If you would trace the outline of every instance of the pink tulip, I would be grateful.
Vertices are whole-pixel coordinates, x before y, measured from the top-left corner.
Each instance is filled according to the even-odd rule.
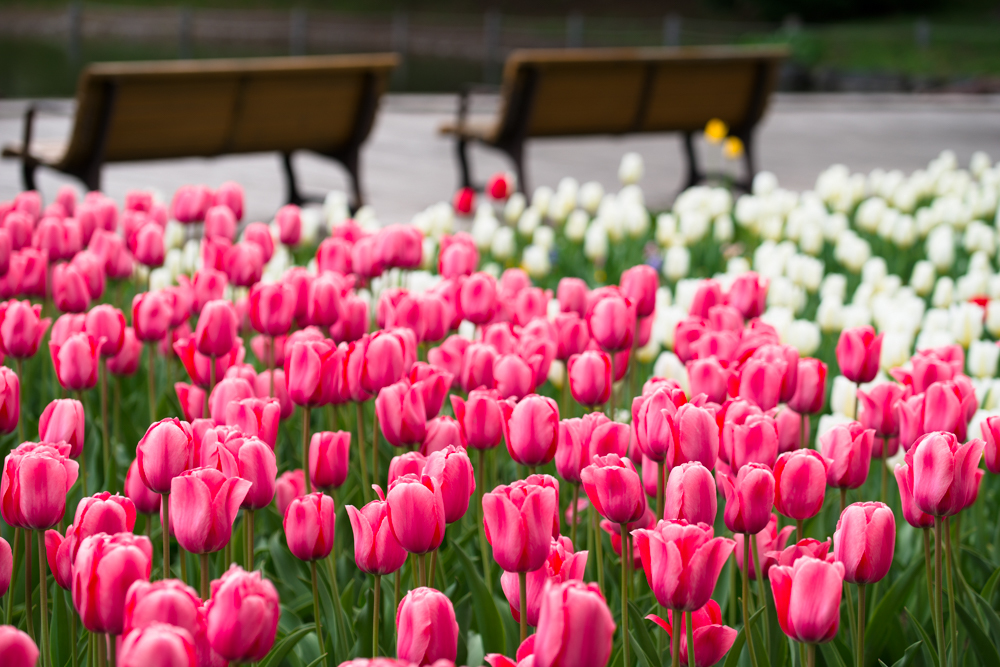
[[[184,419],[189,422],[204,418],[205,391],[196,385],[190,385],[186,383],[175,383],[174,387],[177,398],[181,408]]]
[[[497,299],[497,293],[498,289],[496,280],[492,275],[482,272],[475,272],[463,284],[460,292],[459,303],[459,308],[464,319],[471,321],[475,324],[482,325],[490,322],[499,306]]]
[[[381,432],[385,438],[391,445],[398,447],[422,443],[426,432],[427,417],[422,394],[416,386],[411,384],[407,378],[384,388],[379,392],[375,402],[375,406]]]
[[[166,667],[196,667],[198,663],[194,639],[188,631],[176,626],[164,623],[153,623],[127,635],[118,651],[117,664],[123,667],[145,667],[152,663]]]
[[[581,418],[561,420],[559,427],[559,438],[555,458],[556,468],[560,476],[568,482],[576,484],[580,483],[582,469],[591,464],[594,455],[603,456],[610,454],[621,456],[627,455],[630,432],[627,425],[611,421],[601,412],[592,412]]]
[[[236,344],[238,324],[236,310],[230,302],[221,299],[210,301],[203,307],[198,319],[198,323],[194,336],[198,351],[202,354],[211,357],[220,357],[229,353]]]
[[[810,430],[810,420],[786,407],[779,405],[766,414],[774,420],[778,438],[778,454],[798,449],[806,442],[809,442]],[[804,427],[805,433],[801,432]]]
[[[534,636],[534,667],[601,667],[606,664],[611,654],[614,634],[616,627],[609,608],[596,583],[586,583],[575,580],[548,586],[542,593],[537,631]]]
[[[883,333],[876,335],[873,326],[861,326],[855,328],[842,330],[836,349],[836,356],[842,374],[854,383],[869,383],[875,376],[878,370]]]
[[[732,439],[732,449],[729,453],[730,466],[737,471],[745,465],[751,463],[760,463],[772,468],[778,457],[779,442],[776,422],[770,416],[749,414],[742,423],[732,423],[731,429]]]
[[[753,271],[739,275],[731,285],[725,296],[725,302],[740,311],[744,318],[751,319],[760,316],[765,310],[768,287],[768,281]]]
[[[328,237],[319,244],[316,254],[317,267],[320,273],[331,271],[344,275],[350,274],[352,270],[351,254],[352,244],[343,238],[335,237]]]
[[[821,454],[829,461],[827,472],[827,483],[834,488],[855,489],[863,485],[868,476],[871,457],[872,444],[874,439],[875,430],[864,428],[861,423],[855,421],[849,423],[836,425],[820,437]]]
[[[888,506],[880,502],[864,502],[849,505],[840,516],[834,536],[834,556],[837,561],[843,563],[845,569],[844,580],[850,583],[861,584],[874,583],[884,578],[892,564],[896,534],[894,515]]]
[[[96,387],[98,376],[98,361],[99,351],[105,340],[96,338],[86,333],[79,333],[71,336],[64,344],[60,345],[50,341],[50,351],[57,378],[61,386],[70,391],[79,391]]]
[[[778,523],[778,515],[771,514],[769,520],[764,529],[752,535],[757,547],[757,553],[761,560],[761,576],[767,578],[770,568],[779,562],[779,558],[789,538],[795,530],[795,526],[786,526],[779,531],[777,527]],[[744,559],[744,548],[745,533],[735,533],[734,538],[736,546],[734,553],[738,569],[752,580],[757,580],[757,568],[753,549],[750,550],[749,571],[747,571]],[[779,564],[791,564],[797,556],[793,556],[791,560]],[[825,542],[825,547],[829,548],[829,542]],[[815,555],[815,549],[808,554]],[[818,544],[814,539],[810,542]],[[825,550],[822,557],[825,557]]]
[[[333,390],[332,383],[337,382],[338,350],[330,341],[307,341],[294,343],[286,354],[284,362],[284,371],[289,397],[294,404],[312,407],[328,403]]]
[[[714,356],[687,362],[687,369],[692,395],[705,394],[709,401],[720,404],[724,402],[727,396],[729,371]]]
[[[551,541],[547,559],[542,567],[527,574],[527,624],[533,627],[538,626],[542,596],[547,584],[551,582],[557,584],[569,581],[582,581],[588,558],[588,551],[582,551],[574,553],[572,544],[568,537],[562,536]],[[501,587],[508,601],[514,621],[519,622],[521,605],[518,574],[511,572],[506,572],[501,575]]]
[[[84,448],[85,419],[83,406],[80,401],[73,399],[57,399],[47,405],[39,419],[39,441],[43,443],[55,443],[64,442],[70,445],[70,458],[78,458]]]
[[[605,456],[594,456],[591,464],[581,470],[581,479],[588,498],[598,514],[615,523],[624,524],[635,521],[642,516],[646,508],[646,500],[639,475],[631,461],[616,454],[609,454]]]
[[[84,275],[74,265],[67,263],[60,263],[53,268],[52,277],[52,293],[55,306],[62,312],[68,312],[81,313],[86,311],[90,304],[90,295]]]
[[[127,237],[129,249],[139,263],[151,268],[162,266],[165,258],[164,232],[162,227],[151,220],[147,219],[133,234]]]
[[[150,490],[161,494],[170,492],[172,480],[190,467],[194,451],[193,435],[189,424],[174,418],[168,418],[152,424],[138,444],[136,449],[138,469],[142,480]]]
[[[562,313],[574,312],[582,318],[585,314],[586,310],[586,302],[589,291],[586,282],[579,278],[565,277],[560,279],[557,290],[557,299],[560,304],[560,309]]]
[[[499,394],[493,389],[475,389],[470,392],[466,401],[456,394],[450,397],[454,414],[462,429],[463,437],[469,447],[482,450],[494,448],[499,445],[502,434],[503,415],[499,402]]]
[[[137,512],[147,515],[154,515],[160,512],[161,495],[150,490],[143,482],[138,467],[138,460],[134,459],[131,464],[126,475],[124,486],[125,495],[132,501]]]
[[[105,284],[105,265],[103,257],[90,250],[83,250],[74,256],[71,263],[83,277],[86,284],[89,295],[92,300],[101,298],[104,292]]]
[[[749,401],[764,411],[770,410],[778,404],[786,366],[782,363],[751,358],[741,367],[739,375],[739,397]]]
[[[293,500],[286,510],[283,521],[283,527],[289,549],[295,557],[308,562],[324,559],[332,552],[334,542],[336,514],[333,499],[319,491]]]
[[[205,211],[204,226],[204,236],[207,238],[222,237],[229,241],[234,241],[236,234],[237,220],[231,209],[226,206],[213,206]]]
[[[507,401],[500,402],[503,432],[509,454],[514,460],[522,465],[535,466],[547,463],[554,458],[558,443],[559,411],[556,402],[550,398],[532,394],[523,398],[520,402],[514,405]]]
[[[461,387],[469,392],[481,388],[492,389],[495,385],[493,373],[495,361],[499,356],[496,348],[489,344],[483,343],[473,343],[467,347],[464,353],[461,374]]]
[[[205,604],[208,636],[212,649],[224,659],[233,662],[256,662],[262,660],[273,647],[279,618],[279,597],[274,587],[259,571],[247,572],[235,564],[219,578],[211,583],[211,598]]]
[[[642,453],[654,461],[661,462],[667,458],[675,444],[673,431],[674,421],[669,419],[665,411],[668,407],[676,407],[675,398],[682,404],[686,399],[681,391],[678,397],[671,388],[665,385],[633,399],[632,408],[632,426],[633,434]],[[699,428],[687,428],[683,432],[699,442],[711,440],[709,429]],[[718,440],[718,430],[716,426],[716,443]],[[702,422],[701,418],[693,421]],[[699,416],[693,413],[692,417]]]
[[[270,446],[273,450],[276,445],[281,408],[278,399],[257,398],[253,397],[232,402],[225,406],[225,424],[234,426],[248,436],[259,438]]]
[[[340,316],[335,324],[331,328],[331,336],[338,342],[350,342],[358,340],[369,331],[369,314],[368,303],[363,299],[349,292],[340,303]]]
[[[635,306],[615,288],[606,288],[606,292],[595,291],[590,294],[597,297],[588,305],[586,316],[591,335],[601,348],[610,352],[616,352],[628,349],[632,346],[636,322],[636,313]]]
[[[588,325],[576,312],[564,312],[557,315],[553,322],[556,333],[557,350],[556,358],[565,361],[574,355],[583,353],[587,348],[591,340]]]
[[[279,228],[279,235],[281,243],[287,245],[294,246],[298,244],[301,237],[301,219],[299,207],[292,204],[281,207],[276,214],[275,219]]]
[[[705,605],[710,597],[722,567],[735,546],[734,540],[714,536],[712,528],[705,524],[690,524],[682,520],[660,521],[653,529],[642,529],[634,531],[635,545],[639,551],[648,582],[658,602],[669,609],[684,611],[693,611]]]
[[[28,300],[24,301],[11,301],[0,305],[0,342],[2,342],[2,352],[16,359],[24,359],[34,356],[45,333],[49,326],[51,319],[40,319],[41,305],[32,305]]]
[[[250,290],[250,317],[253,328],[260,333],[270,336],[285,334],[289,331],[295,311],[296,302],[294,289],[288,283],[275,283],[273,284],[257,284]]]
[[[417,228],[409,225],[396,224],[383,227],[376,235],[376,246],[375,251],[384,266],[389,268],[415,269],[421,265],[423,235]]]
[[[501,485],[483,496],[484,525],[487,539],[493,547],[494,558],[503,570],[510,572],[530,572],[543,566],[548,554],[554,520],[558,522],[558,493],[550,488],[532,484],[520,484],[509,486]]]
[[[724,494],[726,502],[724,520],[727,527],[735,533],[757,534],[766,527],[772,516],[771,511],[774,503],[775,489],[775,480],[770,468],[764,464],[751,462],[741,467],[735,476],[718,473],[719,484]]]
[[[450,388],[453,378],[452,374],[448,372],[424,362],[416,362],[412,367],[408,376],[413,387],[422,397],[427,420],[432,419],[438,415]]]
[[[12,626],[0,626],[0,657],[6,667],[35,667],[39,656],[39,649],[28,634]]]
[[[62,443],[52,445],[26,442],[13,449],[5,458],[0,486],[0,513],[7,524],[25,529],[42,530],[52,527],[62,519],[65,511],[66,496],[78,477],[78,464],[67,457],[70,451],[69,445]]]
[[[355,562],[358,568],[369,574],[382,575],[390,574],[402,567],[408,553],[400,544],[391,530],[388,517],[388,506],[380,488],[376,487],[378,499],[370,502],[359,510],[350,505],[346,507],[354,535]]]
[[[261,509],[270,504],[276,493],[277,464],[273,450],[266,443],[255,437],[248,437],[241,433],[227,427],[217,427],[213,429],[207,429],[202,435],[200,445],[200,464],[220,471],[227,478],[237,478],[250,484],[239,505],[243,509],[254,510]],[[216,480],[212,477],[206,481],[212,493],[216,493]],[[212,503],[218,511],[229,507],[220,503]]]
[[[897,404],[907,397],[904,387],[890,382],[878,383],[867,391],[859,390],[857,394],[858,402],[858,420],[866,428],[874,429],[876,435],[882,439],[899,433],[899,420],[897,408]]]
[[[309,472],[312,485],[320,489],[338,488],[343,485],[346,480],[349,468],[349,461],[351,433],[344,431],[335,432],[317,432],[312,435],[309,448]]]
[[[724,297],[721,286],[718,281],[711,279],[701,281],[695,293],[689,312],[690,315],[702,318],[707,318],[711,309],[724,302]]]
[[[721,609],[716,601],[710,599],[705,606],[691,613],[690,617],[675,614],[668,609],[666,621],[652,613],[645,618],[661,626],[673,642],[674,621],[679,616],[680,623],[676,630],[680,633],[679,642],[679,657],[682,664],[689,664],[689,651],[686,626],[690,619],[692,630],[694,661],[695,667],[709,667],[719,662],[734,644],[737,636],[736,630],[723,624]]]
[[[775,508],[783,515],[798,521],[810,518],[819,513],[824,499],[829,463],[820,453],[810,449],[802,449],[783,454],[778,458],[774,467],[775,487]]]
[[[148,580],[151,572],[152,546],[148,538],[124,532],[113,535],[98,533],[85,538],[80,545],[73,563],[72,597],[74,605],[86,629],[96,633],[121,634],[124,626],[123,618],[126,595],[131,585],[138,580]]]
[[[821,411],[825,400],[827,369],[826,364],[818,359],[808,358],[800,358],[797,364],[797,380],[795,392],[788,402],[790,408],[800,414],[814,414]]]
[[[287,508],[295,498],[301,497],[305,495],[305,479],[303,470],[297,469],[284,472],[276,481],[275,490],[275,501],[279,514],[283,516]]]
[[[410,553],[423,554],[438,548],[443,540],[445,529],[445,509],[443,495],[437,480],[426,475],[407,474],[393,481],[389,488],[387,499],[387,513],[390,527],[394,536],[402,547]]]
[[[631,267],[622,273],[620,284],[621,292],[635,305],[637,317],[648,317],[653,313],[656,303],[656,292],[659,286],[659,280],[657,272],[652,266],[642,264]]]
[[[16,373],[7,367],[0,367],[0,433],[11,433],[16,429],[20,416],[20,383]]]
[[[30,297],[48,298],[50,291],[48,283],[49,256],[47,251],[26,247],[19,252],[23,267],[23,272],[21,278],[21,293]]]
[[[711,472],[699,462],[695,461],[682,464],[671,469],[666,483],[664,495],[665,502],[664,519],[683,519],[692,524],[701,523],[714,524],[717,510],[717,495],[716,484]]]
[[[336,322],[339,316],[340,303],[347,286],[342,276],[333,272],[327,272],[321,274],[313,279],[310,284],[307,299],[308,299],[307,316],[310,324],[317,326],[331,326]]]
[[[0,537],[0,596],[6,594],[9,589],[13,572],[13,558],[11,546],[7,541]]]
[[[225,423],[227,407],[239,401],[254,398],[254,389],[248,381],[242,378],[224,378],[216,384],[209,397],[209,412],[212,419],[217,423]]]
[[[837,634],[840,618],[840,608],[845,568],[841,562],[830,563],[816,558],[798,558],[792,566],[777,566],[770,568],[769,577],[780,626],[783,632],[794,640],[805,643],[823,643],[831,641]]]
[[[909,467],[904,464],[895,466],[894,474],[899,488],[902,510],[904,518],[910,525],[916,528],[929,528],[934,526],[934,517],[922,511],[916,504],[913,493],[912,480],[908,475]]]
[[[621,558],[622,552],[621,525],[602,518],[598,526],[609,536],[612,548],[616,555]],[[655,514],[647,505],[645,512],[638,520],[626,524],[626,533],[630,534],[637,529],[653,528],[657,521]],[[632,557],[632,566],[637,570],[642,568],[641,554],[634,547],[634,543],[630,549]],[[580,501],[589,506],[589,501],[585,498]],[[587,507],[583,507],[578,511],[582,513]]]
[[[362,345],[364,362],[360,378],[361,387],[368,393],[376,394],[383,388],[400,381],[409,371],[415,360],[416,342],[411,330],[406,329],[380,331],[360,340],[365,341]]]
[[[529,286],[518,291],[513,301],[513,320],[516,325],[525,326],[533,319],[545,317],[548,303],[551,298],[551,291]]]
[[[921,511],[936,517],[944,517],[956,514],[971,503],[978,491],[978,477],[976,473],[985,443],[977,438],[961,445],[953,433],[933,432],[922,436],[906,453],[905,461],[909,486],[912,491],[915,504]]]
[[[451,417],[441,416],[428,421],[426,425],[426,435],[420,447],[420,453],[428,457],[431,453],[442,450],[449,446],[454,445],[464,450],[468,446],[458,421]]]
[[[401,660],[417,665],[429,665],[439,660],[453,661],[456,659],[459,628],[451,601],[442,593],[431,588],[419,587],[408,592],[400,602],[396,613],[397,657]]]
[[[502,354],[494,359],[492,373],[494,380],[494,386],[503,398],[511,398],[515,400],[533,393],[535,386],[535,374],[528,362],[516,354]]]
[[[210,553],[221,550],[230,540],[233,522],[245,497],[250,490],[251,482],[237,477],[228,478],[221,472],[213,468],[195,468],[184,472],[172,480],[170,495],[170,507],[171,525],[179,544],[187,551],[195,554]]]
[[[175,193],[171,205],[171,216],[179,222],[183,223],[198,222],[204,220],[206,211],[213,205],[214,196],[211,190],[205,185],[186,185],[180,187]]]
[[[432,453],[427,458],[423,473],[435,479],[441,491],[445,510],[445,522],[451,524],[461,519],[467,511],[470,499],[476,488],[474,472],[471,461],[463,448],[453,445],[449,445],[443,449]]]
[[[57,584],[64,589],[70,589],[72,585],[72,567],[83,540],[88,537],[99,533],[114,534],[131,532],[134,528],[136,516],[136,508],[130,499],[117,495],[112,496],[109,492],[101,492],[91,497],[85,497],[78,503],[73,523],[67,529],[64,537],[54,530],[46,530],[45,539],[48,565],[55,576]]]
[[[118,376],[127,376],[135,374],[138,369],[140,359],[143,349],[142,343],[137,340],[133,327],[125,327],[122,347],[117,354],[106,361],[108,373]]]
[[[611,358],[607,353],[598,351],[587,351],[582,354],[570,356],[567,365],[567,378],[573,398],[582,405],[589,406],[603,405],[608,402],[612,388],[611,370]]]
[[[994,474],[1000,474],[1000,443],[1000,418],[994,416],[985,418],[981,423],[981,427],[984,443],[983,456],[987,469]]]
[[[468,233],[460,232],[452,236],[447,234],[441,238],[438,257],[438,273],[446,278],[457,276],[470,275],[476,270],[479,262],[479,254],[473,239]]]

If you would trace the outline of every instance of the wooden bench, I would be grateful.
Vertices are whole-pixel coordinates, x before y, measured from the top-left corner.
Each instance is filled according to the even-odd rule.
[[[504,67],[499,114],[486,122],[469,119],[469,89],[460,94],[457,121],[441,126],[440,132],[455,136],[462,186],[472,186],[466,145],[473,141],[501,150],[511,158],[517,171],[519,189],[525,189],[524,150],[528,138],[678,132],[683,134],[687,163],[686,187],[702,181],[708,176],[699,168],[692,139],[714,118],[722,119],[743,142],[746,177],[737,184],[747,188],[755,172],[753,130],[762,117],[777,80],[780,64],[788,55],[787,48],[773,47],[714,47],[517,50],[510,55]]]
[[[359,172],[359,150],[373,126],[380,98],[387,85],[389,75],[400,59],[393,53],[378,54],[277,58],[115,63],[94,64],[86,68],[79,79],[76,112],[69,141],[39,142],[32,137],[36,106],[27,109],[22,143],[4,147],[2,155],[21,158],[24,188],[35,189],[35,170],[41,165],[78,177],[90,189],[99,189],[102,165],[109,163],[189,157],[212,157],[229,154],[278,151],[282,155],[290,203],[302,203],[306,198],[298,189],[291,158],[295,151],[310,150],[339,161],[350,174],[355,207],[362,203]]]

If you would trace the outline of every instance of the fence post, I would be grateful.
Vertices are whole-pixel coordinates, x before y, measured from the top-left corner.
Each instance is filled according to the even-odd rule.
[[[676,47],[681,45],[682,20],[681,16],[675,13],[670,13],[665,16],[663,24],[663,46]]]
[[[69,4],[67,17],[68,25],[68,53],[71,64],[76,65],[82,60],[82,5],[80,0],[75,0]]]
[[[584,42],[584,16],[579,12],[574,11],[568,15],[566,29],[566,44],[567,48],[579,48],[583,46]]]
[[[179,11],[178,22],[178,50],[179,58],[184,59],[192,58],[193,26],[193,14],[192,9],[188,6],[182,6]]]
[[[497,76],[497,65],[500,60],[500,42],[502,23],[502,15],[497,9],[490,9],[484,14],[483,63],[483,81],[489,83],[494,81]]]
[[[307,16],[305,8],[295,8],[291,10],[290,20],[289,47],[290,55],[305,55],[307,46]]]

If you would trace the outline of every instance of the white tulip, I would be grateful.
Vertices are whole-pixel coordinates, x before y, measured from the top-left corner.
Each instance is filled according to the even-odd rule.
[[[549,368],[548,379],[555,389],[562,390],[566,379],[566,369],[564,364],[561,360],[555,359],[551,363]]]
[[[658,244],[662,246],[668,246],[678,240],[677,223],[675,216],[671,213],[662,213],[657,216],[656,223],[655,237]]]
[[[800,357],[805,357],[812,356],[819,348],[821,341],[821,334],[819,326],[812,321],[799,319],[792,322],[788,329],[787,336],[787,342],[798,350]]]
[[[587,258],[595,262],[603,262],[607,257],[609,249],[609,236],[604,226],[596,219],[589,226],[585,234],[584,243],[584,253]]]
[[[617,194],[617,198],[620,203],[625,206],[633,205],[641,207],[645,207],[645,203],[643,191],[639,185],[633,184],[624,186]]]
[[[171,274],[170,269],[165,266],[150,270],[148,279],[149,283],[150,291],[155,291],[165,289],[173,284],[173,280]]]
[[[967,364],[970,375],[979,378],[991,378],[996,374],[998,362],[1000,358],[1000,347],[993,341],[974,340],[969,346]]]
[[[936,282],[931,301],[935,308],[946,308],[950,306],[954,299],[954,282],[949,276],[942,276]]]
[[[710,220],[707,213],[699,211],[690,211],[681,213],[679,220],[680,222],[680,232],[686,244],[693,244],[703,239],[709,230]]]
[[[832,297],[842,302],[846,299],[847,280],[846,276],[840,273],[828,273],[822,281],[820,288],[820,294],[821,298]]]
[[[953,264],[955,259],[954,248],[954,237],[951,226],[945,225],[939,225],[932,230],[928,236],[926,244],[926,251],[927,257],[939,271],[947,271]]]
[[[525,209],[527,204],[525,195],[520,192],[514,192],[508,199],[504,207],[503,216],[507,223],[512,224],[519,220]]]
[[[568,217],[564,228],[564,232],[568,240],[575,243],[583,241],[590,221],[590,217],[586,211],[582,209],[575,209]]]
[[[968,300],[988,293],[990,274],[979,272],[971,272],[958,278],[955,291],[957,300]]]
[[[551,200],[554,195],[552,188],[545,186],[540,186],[535,189],[531,199],[531,206],[539,211],[544,211],[548,210]]]
[[[428,236],[423,239],[422,246],[421,269],[430,270],[436,266],[437,242],[434,238]]]
[[[533,278],[538,279],[546,277],[551,272],[551,265],[549,257],[549,250],[543,247],[535,245],[530,245],[525,247],[522,255],[521,267]]]
[[[915,346],[916,351],[936,348],[955,344],[956,342],[950,331],[944,330],[925,331],[918,335]]]
[[[591,181],[584,184],[580,189],[578,195],[578,205],[592,214],[596,211],[604,195],[604,188],[599,182]]]
[[[888,274],[888,271],[885,259],[879,256],[868,259],[862,267],[862,283],[868,283],[877,289]]]
[[[574,207],[576,200],[576,195],[575,191],[569,192],[559,190],[552,199],[547,210],[547,215],[550,220],[560,223],[565,220]]]
[[[951,332],[957,342],[968,349],[972,342],[980,339],[983,332],[984,309],[976,303],[966,301],[952,307],[950,311]]]
[[[995,338],[1000,338],[1000,300],[996,299],[992,299],[987,302],[985,324],[986,330]]]
[[[879,361],[881,369],[887,372],[891,369],[902,366],[910,359],[913,342],[913,334],[901,331],[885,331],[883,338]]]
[[[925,296],[929,294],[934,289],[936,277],[936,271],[933,264],[927,260],[919,260],[914,265],[910,280],[910,285],[918,295]]]
[[[669,351],[664,351],[659,356],[654,364],[653,373],[653,377],[660,377],[677,381],[681,386],[685,393],[689,393],[689,382],[686,367],[674,353]]]
[[[778,179],[772,172],[764,171],[760,171],[754,177],[752,183],[752,194],[759,196],[763,196],[773,193],[778,187]]]
[[[834,377],[830,395],[830,401],[831,411],[836,414],[840,414],[852,419],[856,418],[856,396],[857,388],[856,384],[841,375]]]
[[[668,250],[665,256],[663,271],[665,276],[670,280],[675,281],[687,276],[690,270],[690,251],[684,245],[673,245]]]
[[[909,215],[901,215],[896,218],[891,234],[891,240],[897,247],[904,248],[909,248],[916,242],[917,234],[917,229],[913,217]]]
[[[994,255],[996,251],[996,237],[994,229],[982,222],[977,220],[970,223],[966,228],[963,240],[963,244],[967,252],[972,253],[978,251],[990,256]]]
[[[190,239],[183,245],[183,260],[182,264],[184,273],[191,274],[201,268],[202,264],[200,241],[196,239]]]
[[[490,249],[491,254],[497,259],[501,261],[505,261],[513,257],[516,246],[516,242],[514,230],[511,227],[503,226],[496,231],[491,242]]]
[[[480,251],[484,251],[490,247],[493,237],[500,226],[499,222],[495,217],[489,216],[477,216],[471,227],[470,233],[476,246]]]
[[[175,221],[171,220],[166,223],[163,232],[165,250],[182,248],[185,242],[186,236],[186,231],[184,225]]]
[[[843,312],[844,308],[842,303],[839,299],[832,297],[823,297],[820,301],[817,311],[816,320],[822,331],[830,333],[835,332],[839,332],[843,327]]]
[[[629,236],[633,238],[640,238],[646,235],[650,227],[649,213],[642,205],[630,204],[624,208],[624,212],[625,228]]]
[[[977,177],[981,177],[986,170],[990,169],[991,165],[991,160],[988,154],[982,151],[976,151],[972,156],[970,162],[970,172]]]
[[[347,195],[343,191],[335,190],[329,192],[326,197],[323,204],[323,213],[329,229],[342,223],[351,217],[349,208]]]
[[[863,305],[856,304],[852,304],[843,307],[841,314],[843,328],[847,329],[871,324],[872,320],[872,315],[870,309]]]
[[[543,225],[536,228],[532,236],[532,244],[543,248],[547,250],[551,250],[555,242],[555,230],[551,227]]]
[[[818,448],[819,438],[828,432],[832,430],[835,426],[843,424],[851,424],[855,419],[839,413],[825,414],[820,416],[813,443],[813,448]]]
[[[473,323],[467,320],[462,320],[458,329],[458,335],[470,341],[475,340],[477,326]]]
[[[569,195],[575,202],[580,188],[579,182],[575,178],[567,176],[561,179],[557,186],[556,193],[559,195]]]
[[[775,328],[781,342],[788,342],[788,332],[794,320],[794,316],[791,309],[778,306],[770,307],[761,315],[761,320]]]
[[[531,237],[536,228],[542,223],[542,215],[540,209],[533,206],[526,209],[522,214],[517,224],[517,229],[520,234],[525,237]]]
[[[847,217],[842,213],[834,213],[825,217],[823,224],[823,233],[826,240],[835,243],[842,234],[849,229],[849,223]]]
[[[734,213],[736,223],[744,227],[754,227],[761,213],[761,204],[760,200],[752,195],[742,195],[736,200]]]
[[[824,244],[824,235],[822,225],[816,222],[808,221],[801,226],[798,242],[802,251],[811,255],[817,255],[822,252]]]
[[[644,171],[644,164],[642,156],[634,152],[624,154],[621,160],[618,171],[618,177],[621,183],[625,185],[636,183],[643,177]]]
[[[749,261],[744,257],[740,256],[732,257],[727,261],[726,270],[726,275],[737,276],[749,272],[751,268]]]
[[[880,197],[876,196],[865,200],[859,205],[855,215],[855,223],[861,229],[874,234],[888,207],[884,199]]]
[[[318,233],[321,223],[321,219],[320,212],[314,208],[305,208],[301,210],[300,217],[301,222],[300,243],[308,246],[316,243]]]
[[[651,336],[647,344],[637,349],[635,353],[637,360],[643,363],[649,363],[654,361],[661,350],[660,342],[656,338]]]

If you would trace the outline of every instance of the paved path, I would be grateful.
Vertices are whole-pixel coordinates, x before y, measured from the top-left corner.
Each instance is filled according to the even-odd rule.
[[[776,97],[759,133],[759,167],[775,172],[784,186],[798,190],[811,188],[821,170],[838,161],[862,173],[877,167],[910,171],[923,167],[943,149],[954,150],[964,165],[975,150],[984,150],[1000,160],[1000,96],[810,95],[782,94]],[[452,117],[455,97],[443,95],[394,95],[387,98],[362,158],[364,189],[380,220],[387,222],[405,221],[425,206],[450,197],[457,182],[452,143],[435,132],[440,122]],[[642,182],[649,205],[655,209],[668,206],[682,180],[684,167],[678,138],[670,136],[537,140],[528,145],[528,178],[532,187],[542,184],[555,186],[563,176],[600,181],[607,188],[615,188],[619,158],[625,151],[637,151],[645,157],[646,175]],[[211,159],[192,159],[112,165],[104,169],[104,190],[120,201],[129,188],[152,188],[168,196],[181,184],[199,182],[214,186],[229,179],[240,181],[247,189],[249,219],[268,219],[283,201],[284,187],[278,158],[271,154]],[[302,184],[307,191],[320,193],[347,187],[343,172],[336,164],[308,154],[296,158]],[[0,101],[0,143],[20,138],[22,101]],[[0,163],[0,200],[11,198],[21,188],[18,162],[4,159]],[[473,151],[474,170],[480,179],[507,165],[497,153],[478,149]],[[68,117],[45,116],[36,126],[37,137],[61,137],[69,132]],[[51,200],[60,184],[74,181],[42,169],[38,180],[46,200]]]

